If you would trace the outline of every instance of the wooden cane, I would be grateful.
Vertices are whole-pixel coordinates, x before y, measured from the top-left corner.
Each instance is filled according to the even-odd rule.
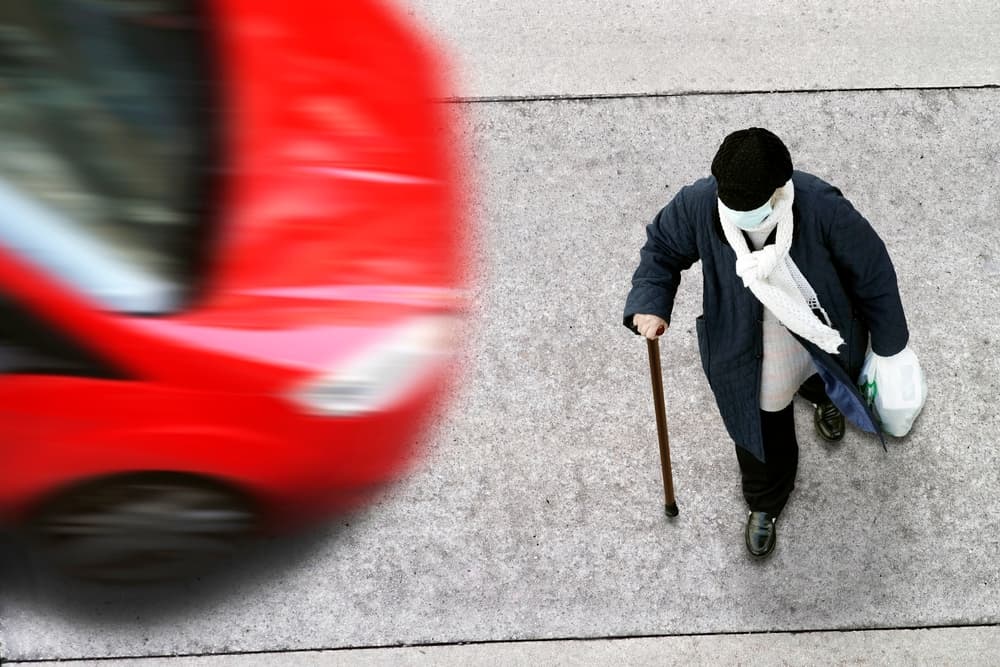
[[[647,339],[649,362],[657,427],[662,477],[663,481],[665,503],[664,507],[665,513],[669,518],[678,516],[679,511],[675,501],[669,447],[669,441],[664,402],[659,346],[658,339]],[[662,333],[662,328],[657,333]]]

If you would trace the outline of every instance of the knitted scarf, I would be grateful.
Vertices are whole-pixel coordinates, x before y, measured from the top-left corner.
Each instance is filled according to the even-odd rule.
[[[792,205],[794,198],[794,184],[790,181],[776,190],[772,213],[764,224],[772,227],[777,226],[776,243],[751,252],[741,231],[729,219],[723,208],[719,205],[719,213],[725,237],[736,254],[736,273],[759,301],[772,312],[785,327],[831,354],[836,354],[837,350],[844,342],[837,330],[829,326],[829,319],[819,303],[815,293],[789,255],[793,233]],[[826,321],[826,325],[814,314],[813,309],[819,310]]]

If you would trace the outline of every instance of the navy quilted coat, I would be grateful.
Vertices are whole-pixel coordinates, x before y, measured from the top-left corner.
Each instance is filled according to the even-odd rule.
[[[695,322],[702,365],[727,430],[736,444],[763,460],[759,407],[759,392],[763,352],[763,306],[735,273],[735,253],[724,237],[717,209],[717,184],[711,176],[684,187],[647,227],[647,237],[624,309],[624,324],[635,332],[631,318],[638,313],[654,314],[669,322],[682,271],[701,258],[703,278],[703,313]],[[907,345],[909,335],[893,265],[882,240],[837,188],[810,174],[795,170],[792,178],[795,190],[793,208],[794,230],[790,255],[817,294],[818,299],[846,343],[832,356],[803,338],[795,336],[810,353],[831,400],[858,427],[883,437],[877,421],[856,387],[870,337],[872,350],[883,357],[897,354]],[[773,244],[776,234],[774,229],[766,243]]]

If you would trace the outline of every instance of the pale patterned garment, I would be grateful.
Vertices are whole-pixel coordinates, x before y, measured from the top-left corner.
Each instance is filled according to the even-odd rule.
[[[796,392],[803,382],[816,372],[811,356],[766,306],[763,310],[763,362],[760,391],[760,410],[775,412],[783,410],[792,400]],[[763,246],[772,228],[765,223],[760,231],[747,231],[755,251]]]

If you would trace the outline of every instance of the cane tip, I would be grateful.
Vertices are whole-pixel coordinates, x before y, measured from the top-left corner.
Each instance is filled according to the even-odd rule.
[[[666,516],[670,517],[674,517],[678,516],[679,512],[677,505],[675,503],[671,504],[665,504],[665,508],[664,506]]]

